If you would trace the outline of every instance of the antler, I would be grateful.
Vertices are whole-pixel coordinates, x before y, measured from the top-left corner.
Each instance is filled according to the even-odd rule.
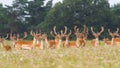
[[[91,30],[93,34],[95,33],[93,29],[93,27],[91,27]]]
[[[28,36],[26,31],[25,33],[24,31],[24,37],[22,38],[26,38]]]
[[[55,34],[56,35],[57,35],[56,28],[56,26],[54,26],[53,30]]]
[[[72,33],[71,29],[68,34],[70,36]]]
[[[67,28],[68,27],[64,26],[65,29],[64,34],[68,33],[67,32]]]
[[[79,32],[79,28],[76,27],[78,26],[74,26],[74,30],[77,34]]]
[[[74,26],[74,31],[77,32],[77,26]]]
[[[114,33],[118,34],[119,30],[119,28],[117,28],[117,29]],[[109,34],[112,33],[109,28],[108,30]]]
[[[84,28],[83,33],[89,34],[88,33],[88,29],[86,25],[83,25]]]
[[[115,33],[118,33],[119,32],[119,28],[118,27]]]
[[[32,30],[31,29],[30,33],[33,37],[35,34],[35,32],[34,34]]]
[[[7,36],[5,38],[6,40],[9,36],[9,35],[7,32]]]
[[[113,33],[109,30],[111,29],[108,29],[108,33],[110,34]]]
[[[102,25],[101,30],[99,33],[101,34],[104,30],[104,27]]]
[[[104,27],[102,25],[101,30],[99,33],[100,34],[104,31]],[[95,33],[93,29],[93,27],[91,27],[91,30],[93,34]]]
[[[118,29],[114,32],[111,32],[109,28],[108,30],[109,34],[113,37],[115,36],[119,36],[119,32],[118,34],[119,30],[119,28],[116,28]]]
[[[53,31],[51,31],[50,33],[54,38],[55,34],[54,36]]]

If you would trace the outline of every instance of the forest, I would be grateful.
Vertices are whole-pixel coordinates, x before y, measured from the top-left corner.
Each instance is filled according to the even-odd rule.
[[[0,4],[0,35],[2,36],[7,34],[5,33],[10,33],[10,31],[14,31],[12,32],[21,34],[24,32],[28,32],[32,30],[35,31],[41,31],[42,33],[46,33],[50,36],[50,32],[53,28],[55,26],[57,27],[57,31],[59,31],[65,27],[63,26],[67,26],[68,28],[68,29],[72,30],[72,34],[73,34],[72,38],[74,38],[74,26],[76,25],[80,28],[81,32],[83,29],[83,25],[87,26],[89,30],[89,34],[88,38],[90,39],[93,37],[91,33],[90,28],[93,27],[96,32],[99,31],[101,26],[105,27],[104,28],[104,31],[101,37],[102,38],[107,37],[109,36],[108,32],[108,28],[109,29],[114,32],[118,27],[120,30],[120,5],[119,3],[114,5],[115,6],[110,6],[108,0],[63,0],[63,2],[59,2],[55,4],[53,4],[53,0],[49,0],[45,5],[45,0],[14,0],[12,6],[8,6],[8,5],[3,6],[3,4]]]

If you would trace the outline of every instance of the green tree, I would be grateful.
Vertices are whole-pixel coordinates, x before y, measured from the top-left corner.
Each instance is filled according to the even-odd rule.
[[[39,24],[39,26],[43,29],[48,31],[46,32],[50,32],[50,29],[51,31],[54,25],[58,26],[58,28],[60,28],[66,25],[67,26],[73,30],[74,25],[76,25],[80,27],[80,29],[82,29],[84,24],[86,24],[88,26],[94,26],[97,28],[94,29],[98,31],[99,29],[96,27],[106,26],[105,27],[110,23],[111,23],[111,14],[110,7],[108,1],[109,0],[63,0],[62,4],[61,2],[60,2],[56,4],[55,5],[48,13],[46,17],[44,22]]]
[[[9,29],[15,32],[22,32],[27,30],[25,29],[27,29],[25,25],[26,23],[25,19],[25,15],[27,15],[26,6],[27,8],[27,0],[17,0],[13,1],[13,2],[12,6],[7,6],[8,15],[9,19],[8,17],[9,22],[8,20]],[[13,26],[14,26],[14,27],[13,28]]]
[[[113,25],[114,28],[118,27],[119,28],[120,28],[119,25],[120,27],[119,21],[120,23],[120,3],[118,4],[117,4],[112,7],[111,6],[111,10],[113,14],[112,16],[115,17],[112,19],[114,19],[112,24],[110,25]]]
[[[9,28],[8,27],[8,22],[7,13],[7,9],[5,7],[4,8],[2,4],[0,4],[0,34],[3,33],[1,34],[7,33]]]
[[[36,26],[43,21],[44,21],[45,13],[46,15],[44,3],[45,0],[31,0],[33,1],[29,1],[28,4],[27,11],[29,16],[30,17],[26,18],[28,23],[29,29],[34,28],[36,27],[34,26]]]

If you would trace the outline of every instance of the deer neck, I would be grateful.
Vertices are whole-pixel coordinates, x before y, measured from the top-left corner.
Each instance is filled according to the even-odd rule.
[[[69,43],[69,39],[66,39],[65,41],[65,45],[68,45]]]
[[[43,49],[43,44],[44,46],[43,38],[40,42],[40,49]]]
[[[45,38],[45,42],[47,45],[48,48],[50,46],[47,38]]]
[[[111,45],[114,45],[114,36],[111,41]]]
[[[4,44],[3,42],[0,42],[0,47],[3,48]]]
[[[62,40],[60,38],[56,43],[56,48],[60,48],[60,46],[62,42]]]
[[[99,46],[99,38],[95,38],[95,42],[96,40],[95,45],[95,46]]]
[[[76,41],[76,46],[79,47],[80,45],[79,38],[77,38]]]
[[[33,48],[35,48],[37,43],[38,43],[38,40],[35,38],[33,38],[33,45],[32,43]]]

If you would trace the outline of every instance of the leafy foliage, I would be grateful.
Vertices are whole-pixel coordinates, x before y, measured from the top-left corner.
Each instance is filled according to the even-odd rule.
[[[120,26],[119,21],[120,23],[120,4],[117,4],[111,7],[110,6],[108,2],[108,0],[63,0],[63,2],[59,2],[53,5],[53,3],[52,5],[53,0],[49,0],[45,5],[45,0],[14,0],[12,6],[7,6],[3,7],[1,3],[0,6],[0,31],[3,32],[7,33],[8,32],[11,30],[15,32],[19,32],[19,33],[29,30],[27,31],[34,29],[40,29],[45,32],[49,34],[49,33],[53,28],[53,26],[57,26],[58,30],[58,31],[65,26],[66,26],[73,31],[74,26],[77,25],[80,29],[81,30],[83,29],[83,25],[86,24],[90,30],[91,25],[92,26],[94,26],[96,31],[100,30],[99,29],[99,27],[103,26],[105,27],[105,31],[103,35],[108,35],[107,30],[109,28],[114,31],[115,30],[117,29],[115,28]],[[89,34],[90,36],[92,35],[90,34]]]

